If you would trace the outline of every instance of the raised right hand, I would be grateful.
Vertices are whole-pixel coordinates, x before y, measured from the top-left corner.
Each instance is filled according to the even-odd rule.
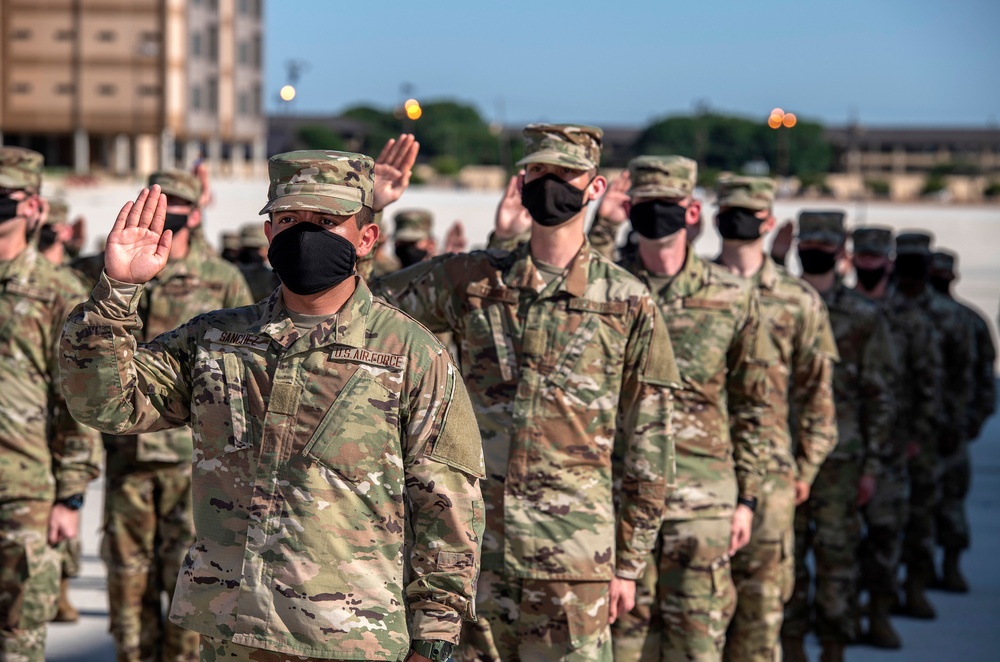
[[[495,234],[498,238],[507,239],[514,237],[523,232],[530,230],[532,221],[530,214],[522,204],[520,191],[524,170],[517,175],[511,177],[502,199],[497,209],[495,220]]]
[[[161,194],[159,185],[153,185],[152,190],[144,188],[134,202],[127,202],[122,208],[108,237],[105,250],[105,271],[109,277],[119,281],[136,284],[144,284],[157,275],[167,263],[172,241],[172,231],[163,231],[167,203],[165,195]]]
[[[619,225],[629,220],[627,203],[631,202],[628,193],[630,186],[630,173],[626,170],[621,173],[609,186],[601,200],[597,215]]]

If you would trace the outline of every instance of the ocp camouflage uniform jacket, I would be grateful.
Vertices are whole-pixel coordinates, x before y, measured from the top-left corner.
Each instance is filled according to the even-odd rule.
[[[894,378],[894,396],[896,408],[896,417],[890,442],[889,452],[895,457],[904,456],[907,442],[936,441],[941,407],[941,396],[942,364],[940,340],[928,314],[909,301],[887,297],[876,301],[887,320],[896,361],[897,373]]]
[[[863,463],[863,474],[876,476],[892,451],[889,440],[895,422],[894,377],[897,373],[894,352],[887,322],[876,304],[838,281],[834,287],[821,295],[827,307],[840,359],[834,370],[833,388],[837,417],[838,443],[829,456],[836,459]]]
[[[84,289],[71,273],[53,265],[38,252],[33,244],[11,261],[0,262],[0,501],[27,499],[51,501],[85,493],[87,484],[100,474],[101,446],[97,432],[75,421],[68,413],[59,387],[58,344],[63,324],[71,308],[86,297]]]
[[[767,361],[759,341],[760,303],[753,284],[697,256],[689,245],[683,268],[663,290],[652,292],[666,321],[683,386],[675,392],[674,433],[677,456],[677,488],[668,498],[665,519],[731,517],[738,497],[759,498],[767,461],[768,442],[762,440],[760,427],[767,404]],[[651,275],[639,258],[620,264],[648,286],[652,285]]]
[[[996,396],[995,373],[996,350],[989,327],[983,315],[972,306],[952,298],[962,309],[966,316],[968,325],[972,327],[975,341],[973,363],[975,386],[972,405],[969,409],[969,440],[974,439],[984,423],[996,410]]]
[[[762,336],[771,343],[776,360],[769,362],[768,372],[770,411],[763,437],[771,442],[768,467],[770,474],[796,472],[797,479],[812,485],[821,465],[837,443],[838,436],[832,384],[834,363],[838,355],[826,307],[816,291],[805,282],[789,274],[766,256],[764,263],[753,279],[760,295],[762,315]],[[795,432],[795,442],[793,447],[792,428]]]
[[[943,403],[939,434],[954,436],[959,441],[967,439],[969,432],[969,414],[975,400],[976,379],[974,370],[975,336],[973,329],[968,323],[959,303],[928,288],[916,297],[907,297],[895,288],[887,296],[893,301],[898,300],[902,303],[911,303],[923,309],[930,315],[940,340],[943,371],[941,390]]]
[[[169,262],[156,278],[144,286],[138,306],[141,325],[131,329],[138,342],[146,342],[185,323],[200,314],[214,310],[243,306],[253,303],[254,299],[245,278],[236,266],[205,252],[206,244],[202,244],[203,248],[190,251],[185,258]],[[192,431],[184,426],[136,436],[106,435],[104,441],[110,453],[115,448],[136,447],[136,459],[142,461],[176,463],[189,461],[192,453]],[[98,256],[92,256],[81,261],[88,275],[103,273],[103,258],[98,262]]]
[[[204,314],[142,346],[134,338],[142,289],[103,278],[89,301],[73,310],[63,337],[63,362],[69,406],[76,417],[115,434],[133,434],[190,424],[195,438],[192,485],[196,540],[183,563],[170,618],[182,627],[242,645],[305,656],[374,660],[403,660],[412,638],[457,642],[462,618],[474,619],[474,591],[484,513],[478,479],[483,475],[482,451],[468,395],[446,351],[425,329],[372,295],[359,277],[355,294],[337,315],[302,337],[281,305],[281,289],[256,305]],[[404,537],[408,538],[410,583],[404,587]],[[407,632],[407,606],[413,629]]]
[[[640,577],[660,527],[665,499],[675,471],[670,423],[672,389],[679,381],[666,327],[646,288],[623,270],[597,255],[586,242],[563,275],[546,285],[524,245],[513,253],[495,250],[434,258],[377,281],[375,288],[437,332],[452,329],[483,439],[488,477],[484,490],[488,509],[482,566],[512,576],[538,579],[604,581],[616,575],[633,579]],[[621,503],[617,518],[612,499],[612,454],[617,444],[623,458]]]

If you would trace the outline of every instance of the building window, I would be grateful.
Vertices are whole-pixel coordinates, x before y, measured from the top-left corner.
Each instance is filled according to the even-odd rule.
[[[208,78],[207,85],[207,109],[213,113],[218,111],[218,80],[214,76]]]
[[[160,93],[160,87],[156,85],[142,85],[138,87],[138,92],[139,96],[158,96]]]
[[[54,36],[56,41],[72,41],[75,37],[75,31],[71,29],[64,29],[60,30],[57,30]]]
[[[252,101],[252,112],[254,116],[260,116],[262,111],[262,98],[261,87],[259,83],[258,83],[253,86]]]
[[[55,86],[55,93],[58,95],[68,95],[74,93],[75,89],[75,85],[72,83],[60,83]]]
[[[114,96],[117,89],[115,85],[111,84],[101,84],[97,86],[97,92],[99,96]]]
[[[240,41],[238,45],[238,60],[239,64],[245,65],[249,63],[249,44],[245,41]]]
[[[20,28],[22,29],[12,30],[11,33],[11,39],[17,41],[29,40],[31,37],[31,30],[26,28]]]
[[[250,101],[248,93],[244,92],[240,92],[238,98],[238,115],[244,116],[248,115],[250,111]]]
[[[201,93],[201,89],[199,85],[194,85],[191,89],[191,105],[192,109],[196,110],[200,110],[202,104]]]
[[[192,57],[201,57],[202,53],[202,35],[198,32],[193,32],[191,38],[191,53]]]
[[[17,82],[12,85],[12,93],[22,95],[31,93],[31,84],[27,82]]]
[[[238,5],[238,13],[242,15],[247,15],[250,11],[250,4],[249,0],[238,0],[237,7]]]
[[[116,32],[109,30],[102,30],[97,33],[97,40],[101,42],[114,42],[116,39]]]
[[[253,60],[253,65],[258,69],[260,69],[262,65],[262,39],[260,33],[254,35],[253,40],[252,52]]]
[[[207,31],[207,45],[208,57],[211,62],[216,62],[218,59],[218,38],[219,34],[217,25],[210,25]]]
[[[253,7],[253,13],[254,17],[259,19],[261,17],[262,9],[262,0],[251,0]]]

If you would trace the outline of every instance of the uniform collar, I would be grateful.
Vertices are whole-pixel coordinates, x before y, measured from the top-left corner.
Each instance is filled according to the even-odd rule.
[[[7,261],[0,273],[0,281],[16,281],[22,283],[28,283],[30,275],[39,259],[43,259],[37,248],[33,242],[29,241],[24,250],[11,260]]]
[[[372,293],[363,279],[355,275],[355,291],[339,312],[326,321],[322,322],[309,333],[306,346],[298,348],[304,350],[334,344],[357,348],[364,347],[368,318],[372,305]],[[288,349],[302,337],[285,311],[281,296],[282,288],[278,287],[262,305],[260,317],[247,331],[267,335],[280,345]]]
[[[589,281],[590,266],[593,260],[592,250],[589,241],[585,238],[584,242],[579,251],[571,261],[565,274],[557,278],[551,285],[547,286],[530,254],[530,242],[526,242],[514,252],[517,257],[509,273],[509,278],[508,282],[511,287],[533,291],[540,294],[555,287],[549,294],[553,295],[559,292],[565,292],[574,297],[583,297]]]
[[[770,256],[765,254],[763,265],[754,278],[755,282],[759,284],[762,289],[771,291],[776,288],[779,278],[779,270],[777,265]]]
[[[710,277],[705,262],[695,254],[691,245],[687,243],[685,260],[681,269],[661,292],[653,292],[658,298],[668,301],[689,297],[701,290],[709,284]],[[641,272],[647,285],[651,284],[654,275],[642,264]],[[641,264],[641,256],[636,258]]]

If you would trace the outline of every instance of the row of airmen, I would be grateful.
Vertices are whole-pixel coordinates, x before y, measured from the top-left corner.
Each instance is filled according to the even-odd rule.
[[[957,559],[969,540],[960,502],[969,477],[966,445],[991,411],[992,359],[988,386],[978,384],[988,350],[976,344],[970,322],[927,285],[931,255],[927,235],[897,236],[893,262],[891,232],[875,228],[853,232],[857,291],[846,288],[836,272],[848,241],[842,214],[818,211],[800,217],[798,250],[804,279],[794,278],[763,252],[763,238],[773,227],[774,182],[761,178],[727,178],[719,184],[717,222],[724,248],[715,262],[698,258],[687,242],[701,218],[701,203],[693,197],[697,164],[681,157],[642,157],[606,191],[599,165],[601,131],[589,127],[534,125],[527,130],[526,172],[512,179],[499,208],[490,252],[431,258],[432,246],[407,251],[408,236],[401,236],[396,254],[418,263],[373,281],[373,288],[438,332],[455,331],[461,366],[476,407],[489,471],[478,625],[463,632],[462,659],[517,659],[518,652],[561,641],[586,659],[602,659],[613,649],[621,659],[691,658],[772,659],[780,636],[788,659],[803,658],[802,640],[812,621],[805,556],[811,546],[816,556],[815,624],[827,659],[837,659],[857,632],[859,573],[869,594],[869,635],[874,644],[894,645],[887,612],[895,607],[924,618],[933,613],[923,590],[934,578],[934,542],[945,546],[944,586],[962,589]],[[586,201],[603,199],[589,241],[595,251],[611,256],[619,226],[628,219],[640,237],[621,259],[657,302],[645,342],[661,343],[647,361],[641,382],[670,388],[676,469],[664,501],[665,521],[639,558],[612,560],[617,578],[639,580],[635,608],[617,615],[612,638],[605,632],[609,602],[603,544],[585,534],[597,530],[586,485],[595,484],[586,465],[604,466],[594,449],[612,450],[587,421],[621,397],[606,365],[629,358],[604,354],[622,332],[616,325],[629,306],[592,300],[593,269],[606,260],[580,248]],[[163,621],[158,596],[171,594],[184,553],[191,546],[190,485],[191,430],[184,428],[105,439],[107,486],[102,554],[108,564],[112,631],[122,659],[141,659],[157,649],[182,659],[197,651],[197,635]],[[150,178],[167,196],[165,227],[175,231],[167,268],[141,290],[139,340],[149,340],[204,311],[242,306],[254,300],[234,268],[212,255],[198,232],[206,197],[204,179],[167,171]],[[42,478],[20,467],[19,480],[6,481],[9,494],[49,497],[51,520],[79,508],[84,480],[96,476],[97,459],[80,439],[91,433],[56,406],[45,419],[68,429],[49,444],[53,469]],[[5,148],[0,164],[24,244],[13,257],[33,256],[28,230],[38,218],[39,158]],[[410,135],[390,143],[374,166],[371,207],[377,214],[403,194],[418,147]],[[516,450],[545,444],[520,437],[516,402],[490,406],[476,391],[505,392],[510,384],[532,409],[536,439],[570,435],[529,477],[515,464]],[[49,303],[54,325],[83,288],[18,283],[37,269],[8,268],[6,292]],[[511,283],[558,303],[550,343],[537,343]],[[527,498],[539,512],[562,513],[564,531],[529,525],[503,505],[540,478],[551,487]],[[548,589],[555,607],[531,614],[534,639],[523,636],[529,602]],[[901,554],[906,557],[905,599],[900,601],[894,578]],[[862,568],[855,567],[861,532],[859,506],[868,520]],[[76,262],[79,271],[100,276],[101,255]],[[616,272],[603,273],[596,284],[630,289]],[[551,504],[561,485],[583,501]],[[562,385],[557,404],[545,399],[551,384]],[[401,217],[400,231],[429,224]],[[260,240],[256,258],[244,260],[267,268]],[[619,468],[635,457],[619,447]],[[605,587],[587,598],[590,579]],[[372,259],[359,262],[359,272],[378,264]],[[559,428],[559,417],[582,425]],[[37,628],[26,640],[37,647]]]

